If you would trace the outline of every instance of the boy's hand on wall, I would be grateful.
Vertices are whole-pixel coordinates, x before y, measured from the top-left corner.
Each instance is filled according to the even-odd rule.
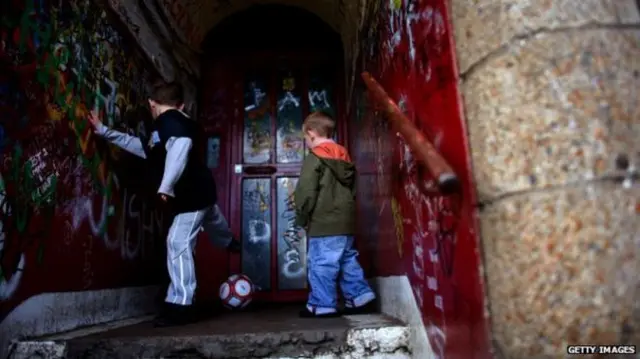
[[[103,124],[97,112],[93,111],[91,111],[88,116],[88,119],[91,124],[94,128],[98,128],[99,126]]]

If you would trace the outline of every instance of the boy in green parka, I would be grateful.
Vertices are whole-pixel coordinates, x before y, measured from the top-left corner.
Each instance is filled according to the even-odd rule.
[[[358,253],[354,246],[356,203],[356,170],[346,149],[332,140],[335,127],[335,121],[326,113],[314,112],[305,119],[302,129],[307,146],[310,150],[304,161],[294,196],[296,207],[296,223],[307,231],[308,243],[308,278],[311,289],[306,307],[299,313],[303,317],[335,317],[340,315],[337,306],[337,286],[338,282],[345,297],[345,315],[370,313],[374,308],[375,295],[365,279],[363,271],[357,260]]]

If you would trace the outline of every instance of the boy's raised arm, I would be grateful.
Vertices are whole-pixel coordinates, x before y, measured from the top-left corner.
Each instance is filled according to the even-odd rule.
[[[142,142],[140,138],[115,130],[111,129],[104,125],[95,113],[90,113],[88,118],[94,129],[95,134],[106,139],[111,143],[132,154],[142,158],[146,158],[146,154]]]
[[[294,200],[296,211],[296,225],[301,227],[307,229],[309,223],[309,219],[315,207],[318,194],[321,171],[320,162],[316,156],[309,153],[304,160],[300,175],[294,194]]]

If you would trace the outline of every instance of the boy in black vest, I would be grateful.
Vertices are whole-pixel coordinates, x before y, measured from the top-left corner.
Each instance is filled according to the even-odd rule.
[[[226,220],[218,208],[215,182],[200,153],[202,130],[198,123],[183,112],[184,93],[181,85],[177,83],[159,85],[154,89],[149,100],[150,109],[154,119],[152,135],[146,140],[107,128],[94,112],[88,116],[97,134],[117,146],[137,156],[151,161],[152,178],[160,200],[170,208],[175,216],[168,234],[167,245],[167,266],[171,281],[165,298],[166,310],[156,319],[155,326],[165,326],[185,324],[194,320],[192,306],[196,280],[193,252],[199,230],[203,229],[215,245],[226,247],[230,252],[239,252],[239,242],[235,241]]]

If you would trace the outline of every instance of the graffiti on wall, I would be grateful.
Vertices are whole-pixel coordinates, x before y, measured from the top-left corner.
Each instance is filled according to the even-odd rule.
[[[388,70],[396,72],[401,71],[419,77],[422,81],[430,82],[443,74],[449,74],[448,69],[442,69],[438,60],[448,49],[445,18],[443,15],[444,9],[442,2],[436,1],[404,0],[388,0],[388,5],[385,12],[386,17],[383,22],[387,29],[387,35],[382,43],[382,63],[383,71]]]
[[[402,203],[408,203],[399,210],[402,221],[402,236],[408,235],[411,240],[404,244],[403,252],[407,253],[408,272],[418,306],[427,316],[427,324],[434,331],[441,334],[437,340],[432,338],[432,343],[438,357],[445,358],[446,332],[446,305],[455,301],[450,291],[445,289],[453,275],[457,236],[458,215],[456,196],[445,196],[438,194],[432,180],[424,179],[430,175],[420,173],[419,168],[408,146],[399,135],[397,143],[399,184],[395,192]]]
[[[95,277],[94,272],[107,265],[112,269],[114,263],[99,263],[100,250],[139,267],[155,247],[153,243],[163,230],[163,216],[145,204],[144,196],[131,170],[137,166],[132,158],[95,137],[85,117],[90,110],[100,111],[105,124],[133,134],[144,132],[144,124],[130,113],[140,113],[139,106],[143,100],[148,76],[125,42],[109,24],[107,15],[90,0],[73,0],[57,2],[42,0],[22,0],[3,3],[0,7],[0,91],[1,160],[0,165],[0,306],[2,318],[22,300],[41,291],[40,285],[47,280],[43,273],[62,274],[48,267],[57,264],[78,267],[68,269],[77,279],[69,278],[56,290],[79,290],[104,285],[110,278]]]

